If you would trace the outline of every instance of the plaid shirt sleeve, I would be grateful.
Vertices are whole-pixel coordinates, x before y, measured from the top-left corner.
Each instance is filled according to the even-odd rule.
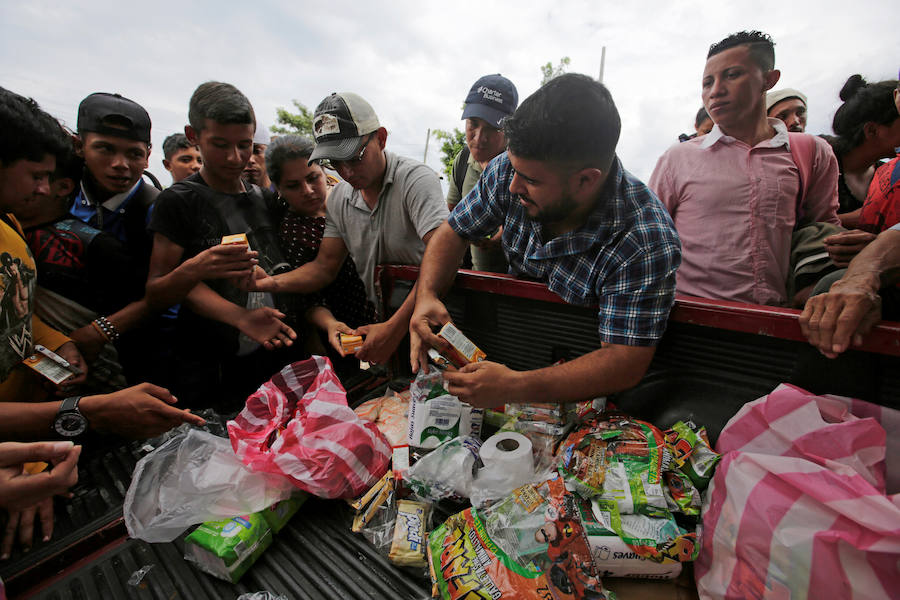
[[[650,212],[652,218],[642,223],[636,231],[632,231],[626,244],[630,251],[623,253],[624,258],[613,272],[598,283],[598,331],[602,342],[621,345],[642,346],[655,345],[664,333],[669,313],[674,303],[676,278],[675,274],[681,259],[680,243],[670,218],[656,198],[652,196],[652,202],[656,205]]]
[[[479,240],[494,233],[503,224],[505,213],[503,203],[509,201],[508,180],[507,176],[511,171],[508,159],[505,152],[490,162],[475,186],[452,210],[448,221],[452,229],[464,239]]]

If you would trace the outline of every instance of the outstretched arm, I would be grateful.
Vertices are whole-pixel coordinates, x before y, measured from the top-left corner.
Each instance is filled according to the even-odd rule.
[[[879,290],[900,280],[900,230],[891,229],[883,232],[853,259],[843,277],[832,286],[828,293],[809,298],[799,320],[802,331],[812,345],[817,347],[826,357],[833,358],[846,350],[850,344],[861,345],[863,338],[881,318],[881,297],[877,294]]]
[[[287,273],[269,276],[260,268],[256,268],[249,283],[249,290],[263,291],[275,293],[290,293],[307,294],[319,291],[334,280],[337,276],[344,261],[349,254],[344,241],[340,238],[327,237],[322,239],[320,247],[315,259]]]
[[[423,258],[417,283],[410,297],[415,293],[415,305],[409,320],[410,340],[410,359],[412,370],[416,373],[421,366],[427,370],[427,351],[430,346],[440,350],[446,349],[446,343],[431,332],[433,327],[440,327],[451,319],[440,298],[450,287],[456,275],[459,263],[465,253],[468,242],[460,236],[446,222],[435,230]]]
[[[606,344],[602,348],[562,364],[530,371],[514,371],[501,364],[488,361],[468,364],[458,371],[448,371],[443,374],[449,391],[461,400],[478,407],[494,407],[509,403],[534,402],[569,402],[586,400],[631,388],[638,383],[646,371],[655,352],[655,346],[631,346]]]

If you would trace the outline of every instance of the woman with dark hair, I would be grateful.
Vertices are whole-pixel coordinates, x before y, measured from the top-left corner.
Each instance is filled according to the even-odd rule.
[[[838,187],[840,206],[837,214],[845,228],[851,229],[857,226],[861,209],[879,161],[885,158],[893,158],[900,143],[900,116],[894,103],[893,94],[898,80],[888,80],[870,84],[860,75],[856,74],[847,80],[840,92],[840,98],[845,102],[835,113],[832,127],[836,136],[823,136],[832,146],[838,161],[840,172]]]
[[[327,175],[319,163],[307,164],[315,146],[311,139],[295,135],[277,137],[266,149],[265,156],[267,171],[282,203],[283,213],[279,221],[278,231],[279,243],[286,259],[295,269],[316,258],[325,228],[325,205],[327,194]],[[347,257],[336,279],[318,293],[305,295],[288,295],[286,312],[299,337],[303,337],[304,322],[309,322],[325,332],[329,344],[338,355],[344,356],[339,340],[339,333],[356,334],[352,328],[374,322],[374,307],[367,299],[365,288],[352,258]],[[307,339],[307,349],[323,352],[314,339]]]

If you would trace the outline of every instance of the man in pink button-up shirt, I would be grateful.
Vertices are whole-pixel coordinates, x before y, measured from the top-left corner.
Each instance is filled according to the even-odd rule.
[[[671,147],[659,160],[649,184],[670,212],[683,245],[682,263],[677,275],[677,291],[682,294],[758,304],[781,305],[788,303],[786,284],[790,262],[791,235],[800,214],[804,220],[840,224],[836,216],[838,164],[831,149],[823,139],[813,137],[810,181],[799,212],[800,170],[791,155],[788,133],[782,121],[766,117],[765,93],[777,83],[781,73],[774,69],[774,48],[770,37],[760,32],[740,32],[710,47],[702,83],[702,102],[716,125],[708,135]]]

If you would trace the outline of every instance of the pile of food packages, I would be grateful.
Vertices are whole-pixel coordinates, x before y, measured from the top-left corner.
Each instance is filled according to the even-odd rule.
[[[499,413],[474,408],[452,396],[443,386],[441,370],[431,368],[428,374],[420,372],[407,391],[372,400],[355,409],[361,417],[372,420],[394,447],[393,466],[377,484],[350,504],[357,511],[352,527],[397,565],[429,571],[435,595],[444,598],[616,598],[600,581],[606,577],[670,579],[680,576],[684,562],[694,561],[700,549],[697,530],[703,494],[719,457],[712,449],[704,428],[681,420],[665,430],[618,411],[603,399],[576,404],[540,403],[510,403]],[[485,438],[486,418],[501,425],[496,433]]]
[[[682,420],[663,429],[619,411],[603,397],[577,404],[515,402],[498,411],[484,411],[459,400],[446,390],[441,368],[421,370],[406,390],[366,401],[348,414],[375,430],[392,462],[379,479],[383,466],[359,489],[363,494],[347,499],[355,514],[351,526],[394,564],[431,577],[434,595],[445,599],[503,598],[616,598],[601,584],[604,577],[671,580],[681,575],[683,563],[695,560],[699,552],[698,527],[703,495],[718,460],[703,426]],[[261,512],[204,523],[185,538],[186,557],[203,570],[235,583],[270,543],[307,496],[301,493]],[[431,356],[435,364],[447,366],[483,359],[485,355],[456,329],[441,333],[459,349],[449,357]]]

